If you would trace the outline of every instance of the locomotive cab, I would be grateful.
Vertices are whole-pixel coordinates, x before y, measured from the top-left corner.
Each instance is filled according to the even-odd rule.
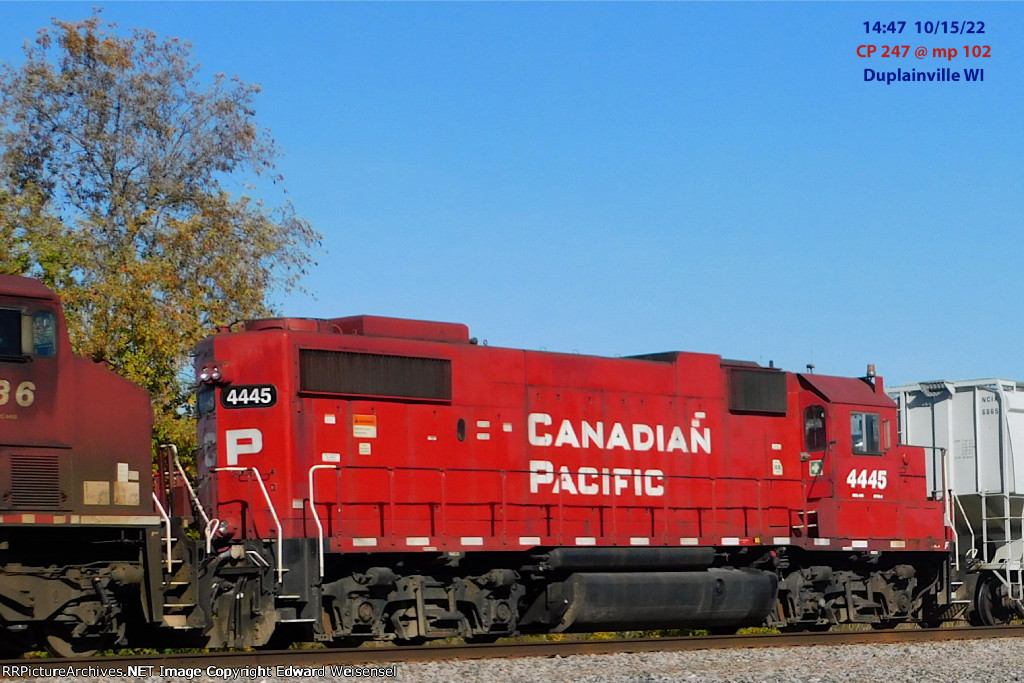
[[[934,519],[941,509],[941,503],[928,502],[923,453],[895,442],[896,406],[883,390],[881,380],[873,378],[841,378],[807,374],[799,376],[803,392],[801,403],[804,426],[806,477],[809,482],[809,502],[818,515],[807,533],[820,538],[834,538],[842,531],[855,548],[861,539],[883,539],[893,548],[902,548],[906,538],[923,538],[931,550],[948,549],[947,538],[935,536]]]
[[[63,327],[63,320],[57,299],[48,289],[32,281],[0,275],[0,381],[0,418],[4,425],[2,443],[23,443],[33,441],[42,446],[40,435],[59,429],[59,425],[52,421],[57,407],[54,403],[61,361],[58,357],[65,351],[57,348],[60,341],[57,330]],[[47,420],[45,425],[36,420]]]

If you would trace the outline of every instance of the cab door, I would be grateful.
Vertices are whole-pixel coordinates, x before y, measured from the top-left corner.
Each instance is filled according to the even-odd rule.
[[[834,442],[830,441],[829,415],[827,404],[816,396],[804,399],[802,407],[804,443],[801,458],[804,464],[802,468],[805,481],[808,483],[807,496],[809,502],[832,497],[834,488],[830,454]]]
[[[821,397],[811,392],[804,392],[800,402],[800,411],[802,428],[801,463],[801,477],[804,483],[804,509],[796,513],[795,527],[808,537],[821,537],[821,526],[823,521],[831,518],[831,504],[834,494],[834,473],[832,453],[834,445],[829,404]]]

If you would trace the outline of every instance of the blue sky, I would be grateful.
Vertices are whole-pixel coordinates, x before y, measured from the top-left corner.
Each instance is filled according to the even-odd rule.
[[[1024,245],[1024,3],[255,3],[117,3],[104,6],[105,20],[190,40],[205,77],[221,71],[262,85],[256,115],[286,153],[279,166],[296,209],[324,235],[325,250],[304,285],[316,298],[300,294],[277,297],[288,315],[326,317],[366,313],[463,322],[490,344],[613,356],[674,349],[707,352],[798,370],[813,362],[820,373],[858,375],[870,361],[890,383],[940,378],[963,379],[996,375],[1024,379],[1024,320],[1017,287],[1024,287],[1019,255]],[[19,63],[22,43],[52,18],[84,19],[94,3],[0,3],[0,62]],[[939,47],[990,45],[990,59],[858,59],[859,44]],[[984,83],[865,83],[864,69],[932,71],[984,67]],[[918,35],[914,21],[985,21],[985,35]],[[899,36],[866,35],[863,22],[906,20]]]

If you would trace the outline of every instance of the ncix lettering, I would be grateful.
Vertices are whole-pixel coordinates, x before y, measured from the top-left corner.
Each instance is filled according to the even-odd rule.
[[[665,425],[650,426],[640,423],[630,425],[628,430],[618,421],[607,430],[605,423],[581,421],[574,423],[568,419],[563,419],[556,432],[552,427],[553,420],[551,415],[544,413],[530,413],[527,418],[528,440],[531,446],[550,447],[594,448],[605,450],[645,451],[695,453],[711,453],[711,428],[701,427],[701,420],[705,417],[704,413],[696,413],[692,421],[688,441],[682,427],[673,426],[670,432]]]

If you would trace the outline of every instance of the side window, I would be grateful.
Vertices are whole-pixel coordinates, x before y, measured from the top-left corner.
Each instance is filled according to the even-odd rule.
[[[879,414],[873,413],[852,412],[851,417],[851,435],[854,454],[880,454],[880,431]]]
[[[807,408],[804,412],[804,421],[805,449],[810,452],[822,450],[826,447],[827,439],[825,421],[825,410],[823,406],[814,405]]]
[[[54,313],[47,311],[40,311],[33,314],[32,318],[33,336],[33,352],[38,357],[53,358],[56,351],[56,327]]]

